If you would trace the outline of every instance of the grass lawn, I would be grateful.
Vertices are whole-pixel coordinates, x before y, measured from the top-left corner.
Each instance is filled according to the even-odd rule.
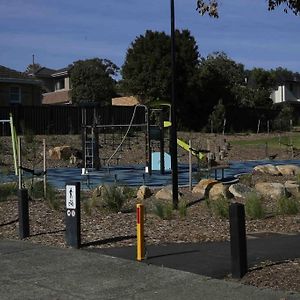
[[[267,142],[268,147],[276,149],[277,148],[279,148],[283,146],[289,146],[293,145],[294,148],[299,148],[300,150],[300,135],[298,134],[292,134],[289,136],[283,136],[273,137],[267,138],[269,137],[250,140],[239,140],[231,141],[232,146],[233,145],[245,146],[261,146],[266,145]]]

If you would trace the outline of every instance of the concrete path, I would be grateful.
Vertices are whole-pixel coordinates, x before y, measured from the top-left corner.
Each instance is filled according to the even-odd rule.
[[[223,299],[238,300],[249,299],[300,299],[300,295],[245,286],[236,283],[213,279],[195,274],[167,268],[126,260],[88,251],[47,247],[23,241],[16,241],[0,240],[0,299],[6,300],[19,299],[102,299],[171,299],[212,299],[216,300]]]

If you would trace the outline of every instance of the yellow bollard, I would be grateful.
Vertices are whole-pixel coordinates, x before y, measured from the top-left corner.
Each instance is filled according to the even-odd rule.
[[[137,219],[137,260],[139,261],[143,260],[145,256],[144,241],[144,205],[142,204],[138,204],[136,205]]]

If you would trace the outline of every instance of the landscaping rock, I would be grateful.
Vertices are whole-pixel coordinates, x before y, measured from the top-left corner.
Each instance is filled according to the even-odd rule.
[[[280,165],[276,166],[278,170],[282,175],[286,175],[293,176],[299,174],[300,174],[300,167],[295,165]]]
[[[155,194],[155,198],[157,199],[168,200],[173,200],[173,196],[172,187],[164,187]],[[179,200],[181,196],[179,192],[178,194],[178,198]]]
[[[291,195],[295,196],[299,196],[300,192],[300,185],[295,181],[289,180],[284,183],[285,190],[286,189]]]
[[[213,185],[209,191],[209,199],[214,200],[219,199],[217,198],[223,197],[227,199],[232,197],[232,194],[228,191],[229,187],[221,183],[217,183]]]
[[[240,183],[238,183],[230,185],[229,190],[230,193],[236,198],[246,199],[249,194],[255,193],[255,190],[252,188],[244,184]]]
[[[140,187],[137,192],[137,199],[139,200],[143,200],[148,198],[151,197],[152,193],[149,187],[143,185],[143,186]]]
[[[204,179],[200,180],[198,184],[193,188],[192,193],[198,193],[205,196],[208,196],[209,192],[209,191],[212,187],[214,185],[218,183],[218,181],[214,179],[208,178],[209,179]]]
[[[280,172],[277,168],[277,167],[271,164],[267,164],[265,165],[259,165],[254,167],[254,171],[257,172],[259,172],[265,174],[277,176],[282,174]]]
[[[260,193],[262,196],[269,197],[273,199],[278,199],[284,196],[286,196],[287,193],[284,185],[280,183],[261,182],[258,182],[255,186],[256,191]]]
[[[49,157],[54,160],[58,160],[62,159],[65,160],[69,160],[72,154],[72,151],[70,146],[65,145],[63,146],[58,146],[53,148],[49,150]]]

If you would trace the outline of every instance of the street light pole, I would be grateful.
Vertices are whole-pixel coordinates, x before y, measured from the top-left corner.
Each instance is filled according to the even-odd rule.
[[[171,157],[172,179],[172,184],[173,204],[173,208],[176,209],[178,208],[178,173],[177,150],[177,133],[176,110],[176,88],[175,84],[176,72],[175,47],[175,21],[174,4],[174,0],[170,0],[171,2],[171,82],[172,80],[171,87],[171,125],[172,123],[171,130]]]

